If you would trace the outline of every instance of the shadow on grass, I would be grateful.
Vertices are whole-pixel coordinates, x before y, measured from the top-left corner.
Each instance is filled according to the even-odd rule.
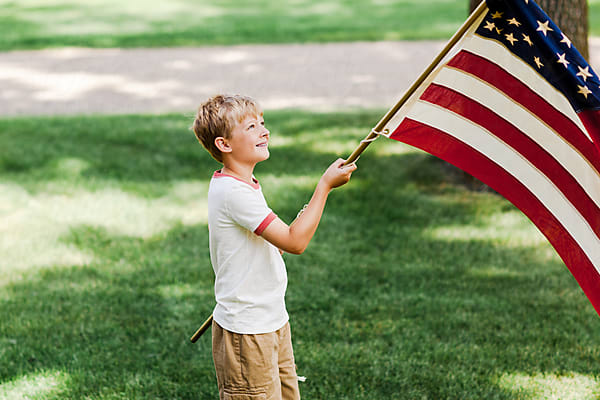
[[[498,383],[505,374],[578,374],[598,380],[595,362],[600,355],[600,326],[597,316],[566,269],[545,245],[514,244],[506,233],[501,239],[487,238],[438,237],[433,234],[439,227],[488,227],[488,216],[515,211],[511,205],[493,194],[473,193],[445,182],[441,165],[422,153],[388,154],[382,148],[395,143],[378,143],[363,157],[350,185],[332,192],[321,226],[306,253],[300,257],[285,255],[290,278],[287,299],[292,325],[299,374],[310,378],[302,387],[303,397],[315,399],[460,398],[510,399],[520,395]],[[208,334],[193,346],[188,338],[210,313],[214,304],[206,225],[191,226],[179,225],[148,238],[124,237],[90,226],[77,226],[59,240],[95,256],[88,265],[47,268],[23,274],[0,288],[0,382],[18,382],[21,377],[43,375],[58,370],[66,383],[39,395],[59,399],[94,398],[163,399],[215,398],[216,389]],[[34,190],[42,190],[46,182],[65,178],[67,186],[113,185],[126,189],[132,182],[158,184],[157,193],[166,190],[163,186],[186,180],[206,180],[217,164],[204,155],[192,137],[182,135],[180,116],[1,121],[0,139],[8,152],[3,154],[3,180],[18,183],[23,180]],[[320,173],[337,153],[288,142],[273,147],[271,160],[260,167],[259,176],[290,177],[276,187],[264,187],[265,193],[275,211],[290,220],[309,197]],[[297,141],[308,131],[349,125],[345,140],[354,141],[373,114],[330,116],[282,113],[273,116],[273,125]],[[73,179],[55,173],[53,164],[68,157],[83,160],[89,167]],[[306,186],[293,184],[303,176],[313,177]],[[34,134],[38,123],[49,130]]]
[[[539,258],[532,249],[506,249],[480,240],[467,243],[434,240],[418,235],[420,227],[409,221],[403,236],[392,226],[363,225],[367,216],[339,213],[333,204],[311,249],[302,257],[286,256],[290,277],[288,300],[300,373],[310,377],[302,392],[309,398],[507,398],[514,397],[493,382],[504,373],[576,373],[594,376],[598,351],[598,323],[575,283],[566,277],[565,266]],[[60,371],[68,376],[68,385],[54,398],[214,398],[216,386],[211,359],[209,333],[193,346],[187,339],[212,309],[212,273],[208,263],[206,226],[177,228],[150,241],[110,236],[88,227],[73,231],[65,240],[96,253],[98,261],[88,266],[49,269],[9,286],[0,307],[3,320],[2,381],[45,371]],[[340,236],[338,232],[362,225],[362,231]],[[389,215],[390,206],[382,206],[371,214]]]
[[[368,156],[361,160],[361,170],[381,171],[331,197],[325,217],[307,255],[287,262],[290,275],[288,302],[295,328],[296,348],[304,374],[316,377],[310,398],[327,398],[332,393],[346,393],[346,388],[361,398],[540,398],[534,389],[530,397],[515,387],[513,392],[498,383],[499,377],[516,373],[531,376],[550,374],[563,375],[580,374],[595,379],[595,394],[581,398],[596,398],[599,379],[594,360],[600,355],[597,315],[567,269],[547,246],[510,245],[491,239],[436,238],[431,232],[448,224],[456,228],[489,224],[480,216],[482,204],[491,206],[490,213],[514,210],[511,205],[492,194],[473,194],[456,187],[441,192],[433,172],[442,166],[419,155],[401,155],[385,159]],[[361,199],[342,213],[346,199]],[[389,170],[391,165],[413,166],[403,170]],[[574,385],[564,393],[576,393],[578,388]],[[420,170],[416,180],[412,168]]]
[[[208,398],[214,394],[213,374],[209,334],[194,346],[189,341],[189,336],[210,313],[214,302],[212,292],[212,271],[207,263],[207,230],[205,225],[191,228],[177,228],[162,236],[147,240],[109,236],[102,232],[85,227],[74,231],[66,240],[94,253],[98,261],[87,266],[46,269],[23,282],[9,285],[0,307],[0,313],[3,317],[2,382],[19,376],[49,370],[59,370],[68,375],[68,386],[55,398],[113,398],[118,395],[124,398],[197,398],[199,393]]]
[[[103,116],[99,117],[23,118],[0,119],[0,140],[3,150],[0,154],[0,172],[4,181],[13,181],[19,183],[34,183],[69,178],[69,174],[63,166],[63,161],[76,160],[78,183],[112,180],[147,183],[163,183],[174,180],[197,179],[207,180],[218,165],[198,143],[193,133],[189,130],[193,117],[180,115],[150,116]],[[297,111],[269,112],[266,119],[274,139],[285,137],[292,141],[300,134],[316,135],[336,125],[347,128],[353,132],[336,134],[335,140],[354,143],[364,137],[380,112],[357,112],[353,114],[325,114],[314,117],[310,113]],[[273,156],[269,161],[268,170],[279,175],[303,175],[328,166],[338,155],[334,149],[320,153],[300,148],[295,144],[272,147]]]

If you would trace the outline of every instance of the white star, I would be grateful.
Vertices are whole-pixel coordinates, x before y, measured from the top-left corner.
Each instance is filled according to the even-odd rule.
[[[563,39],[559,42],[563,43],[567,43],[566,44],[570,49],[572,44],[570,40],[565,34],[561,32]]]
[[[506,21],[508,21],[510,25],[514,25],[518,27],[522,24],[515,19],[517,18],[513,18],[509,20]]]
[[[493,31],[494,27],[495,29],[495,24],[492,22],[486,21],[486,26],[484,26],[484,29],[489,29],[487,30]]]
[[[544,65],[541,61],[539,57],[534,57],[534,61],[536,64],[539,70],[543,65],[544,67]]]
[[[569,66],[570,62],[566,60],[566,55],[564,52],[562,55],[558,53],[555,55],[557,55],[559,59],[557,62],[558,63],[563,64],[568,70],[568,64]]]
[[[537,21],[538,25],[538,27],[536,30],[536,31],[540,31],[544,33],[545,36],[547,36],[547,32],[549,31],[553,31],[553,29],[548,26],[549,22],[549,21],[544,22],[546,23],[542,23],[539,21]]]
[[[531,46],[533,46],[533,44],[529,36],[524,34],[523,35],[523,40],[529,44]]]
[[[582,94],[587,100],[588,93],[589,94],[593,93],[585,85],[583,86],[577,85],[579,89],[578,93]]]
[[[516,42],[519,40],[515,38],[514,37],[512,33],[508,34],[505,34],[506,40],[509,41],[514,47],[514,42]]]
[[[575,75],[580,76],[581,76],[584,81],[586,81],[588,77],[592,77],[593,76],[589,71],[589,66],[586,66],[586,68],[581,68],[583,67],[578,66],[579,72]]]

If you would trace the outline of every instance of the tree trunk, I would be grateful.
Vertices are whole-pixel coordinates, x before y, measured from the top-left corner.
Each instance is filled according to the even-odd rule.
[[[588,16],[588,7],[587,0],[536,0],[540,6],[573,43],[585,59],[589,61],[588,32],[589,27]],[[480,2],[480,0],[470,0],[470,11],[474,10]]]

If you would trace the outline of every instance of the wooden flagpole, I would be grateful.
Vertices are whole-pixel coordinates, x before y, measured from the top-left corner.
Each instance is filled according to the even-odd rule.
[[[399,101],[389,110],[365,139],[361,141],[357,148],[353,152],[343,164],[346,165],[356,161],[361,153],[365,150],[370,143],[377,138],[385,126],[425,80],[457,43],[471,26],[487,9],[485,0],[483,0],[459,29],[452,37],[443,49],[426,69],[412,85]],[[211,325],[213,320],[212,313],[189,340],[194,344]]]
[[[194,334],[190,339],[191,342],[194,343],[198,340],[207,329],[211,326],[213,318],[213,317],[212,313],[202,325]]]
[[[368,135],[357,147],[348,158],[343,165],[349,164],[357,160],[360,154],[366,149],[369,144],[377,138],[387,124],[398,111],[408,100],[418,88],[458,42],[475,21],[488,9],[484,0],[483,0],[475,10],[471,14],[459,29],[451,38],[444,48],[418,78],[398,102],[384,116]]]

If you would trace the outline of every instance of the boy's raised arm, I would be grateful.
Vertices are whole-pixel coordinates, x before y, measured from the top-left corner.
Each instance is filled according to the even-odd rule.
[[[305,250],[313,236],[317,228],[322,215],[329,192],[334,188],[341,186],[348,182],[353,171],[358,167],[353,163],[343,167],[344,159],[338,159],[329,166],[319,181],[311,199],[306,208],[296,220],[289,226],[277,217],[262,233],[262,237],[283,251],[294,254],[300,254]]]

